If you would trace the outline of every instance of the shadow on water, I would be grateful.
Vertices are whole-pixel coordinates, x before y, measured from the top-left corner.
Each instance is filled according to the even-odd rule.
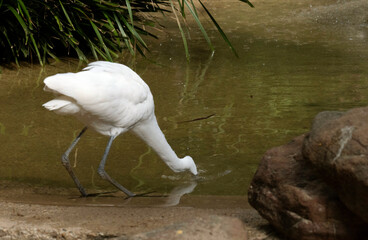
[[[228,34],[241,57],[236,59],[227,48],[218,48],[214,55],[208,52],[203,42],[195,39],[191,47],[191,63],[186,63],[180,38],[168,38],[153,46],[151,56],[158,65],[143,59],[132,60],[124,57],[119,61],[128,64],[148,83],[154,96],[158,121],[170,144],[179,156],[191,155],[198,165],[200,176],[194,184],[191,175],[186,173],[176,174],[170,171],[151,149],[133,135],[128,133],[116,139],[111,149],[105,170],[124,186],[135,192],[147,192],[170,193],[162,205],[175,205],[190,192],[192,197],[199,195],[245,195],[260,158],[267,149],[287,142],[294,137],[308,131],[312,118],[319,112],[325,110],[343,110],[366,105],[368,93],[367,51],[347,54],[342,50],[325,44],[296,42],[285,40],[257,38],[239,27]],[[32,184],[38,186],[73,189],[74,185],[60,162],[61,155],[83,127],[76,119],[48,112],[40,106],[53,96],[42,91],[44,77],[61,72],[76,72],[85,66],[71,59],[50,64],[44,68],[36,66],[26,66],[16,70],[2,69],[0,76],[0,144],[1,148],[0,163],[0,180]],[[100,179],[96,171],[108,139],[89,130],[83,137],[70,158],[79,179],[92,192],[109,191],[114,188]]]

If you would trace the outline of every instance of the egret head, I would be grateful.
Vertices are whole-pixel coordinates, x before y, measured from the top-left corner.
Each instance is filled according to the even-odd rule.
[[[186,170],[189,170],[193,175],[197,175],[198,174],[196,165],[194,161],[190,156],[187,156],[182,159],[182,160],[184,164],[184,165],[186,168]]]

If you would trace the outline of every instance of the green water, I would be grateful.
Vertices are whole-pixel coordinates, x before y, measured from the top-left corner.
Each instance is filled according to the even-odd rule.
[[[302,43],[281,38],[258,36],[243,26],[237,22],[237,28],[230,31],[229,36],[241,57],[236,58],[220,40],[215,40],[216,51],[213,57],[202,40],[194,38],[191,44],[191,62],[187,63],[184,56],[180,37],[171,37],[161,40],[160,44],[153,43],[149,61],[141,58],[133,60],[129,57],[121,58],[120,62],[130,66],[148,83],[154,96],[158,121],[170,144],[179,156],[191,155],[197,163],[200,175],[192,194],[203,195],[245,195],[258,163],[267,149],[286,143],[294,137],[308,131],[313,118],[318,112],[326,110],[341,110],[368,105],[368,53],[364,50],[368,40],[330,42],[318,42],[318,34]],[[18,69],[3,68],[0,77],[0,180],[29,183],[40,186],[73,188],[74,184],[60,162],[61,156],[83,125],[71,116],[60,116],[41,108],[42,104],[52,98],[51,94],[43,92],[43,78],[56,73],[81,70],[85,65],[69,58],[42,68],[36,65],[26,65]],[[124,186],[133,191],[147,191],[168,192],[175,187],[193,182],[190,174],[175,174],[139,139],[129,133],[117,138],[112,147],[106,166],[106,171]],[[108,139],[91,131],[87,131],[70,158],[77,175],[90,192],[113,189],[109,184],[100,179],[96,171]],[[209,118],[190,122],[185,121],[209,116]],[[223,21],[222,15],[218,12],[217,17]],[[235,20],[242,17],[239,12]]]

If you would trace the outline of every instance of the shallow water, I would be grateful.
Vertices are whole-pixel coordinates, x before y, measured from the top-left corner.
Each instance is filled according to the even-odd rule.
[[[166,37],[159,43],[152,43],[152,51],[149,55],[150,60],[123,58],[118,61],[130,66],[148,83],[154,96],[158,121],[170,144],[179,156],[191,155],[197,163],[200,175],[196,180],[188,174],[174,174],[164,164],[141,140],[129,133],[119,137],[113,144],[106,166],[106,171],[124,186],[135,192],[154,191],[164,193],[189,185],[193,195],[245,195],[258,163],[267,149],[286,143],[294,137],[308,131],[313,118],[318,112],[326,110],[346,110],[353,107],[365,106],[368,101],[368,54],[365,48],[367,42],[366,38],[344,39],[339,31],[329,37],[316,32],[296,41],[291,37],[298,33],[297,27],[290,25],[290,36],[285,30],[289,25],[280,26],[284,31],[276,32],[274,26],[270,27],[270,35],[262,28],[249,24],[248,18],[243,11],[251,11],[246,7],[239,9],[228,7],[223,12],[216,11],[216,18],[222,23],[240,56],[236,58],[220,40],[214,39],[216,51],[213,57],[203,42],[194,35],[191,43],[191,62],[187,63],[184,56],[181,39],[174,36]],[[60,162],[61,155],[83,127],[75,118],[67,116],[59,116],[42,108],[42,104],[52,98],[51,94],[43,92],[43,78],[56,73],[81,70],[85,65],[75,60],[65,59],[42,68],[36,65],[27,65],[17,69],[2,69],[0,76],[0,135],[1,157],[0,180],[9,180],[20,183],[25,182],[40,186],[73,188],[74,184]],[[71,154],[71,161],[80,180],[91,192],[113,189],[109,184],[101,180],[96,171],[108,139],[88,130],[78,144],[75,152]],[[299,30],[301,35],[309,30],[303,25]],[[229,20],[227,10],[231,10],[235,17]],[[273,7],[283,8],[276,2]],[[198,121],[188,121],[199,118],[206,118]],[[233,29],[231,21],[236,21]]]

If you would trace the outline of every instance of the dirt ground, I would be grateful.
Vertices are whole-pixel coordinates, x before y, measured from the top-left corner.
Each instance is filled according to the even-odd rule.
[[[48,191],[43,189],[24,187],[7,187],[3,184],[0,190],[0,239],[160,239],[164,238],[169,239],[279,239],[267,223],[248,204],[245,196],[183,196],[177,206],[171,196],[161,197],[148,197],[134,198],[126,200],[122,194],[114,193],[88,198],[79,198],[78,193],[59,190]],[[263,10],[259,12],[249,12],[249,31],[255,32],[261,37],[297,41],[313,41],[309,37],[311,32],[337,32],[340,37],[337,41],[344,41],[344,35],[360,41],[367,38],[368,8],[367,0],[337,1],[327,0],[323,1],[253,0],[254,6]],[[329,38],[322,35],[320,41],[328,42]],[[231,226],[242,226],[235,228]]]
[[[177,201],[172,202],[172,196],[159,196],[151,193],[149,197],[142,197],[126,199],[124,195],[118,192],[105,194],[96,197],[80,198],[77,191],[60,189],[48,189],[22,186],[16,187],[3,183],[0,192],[0,239],[160,239],[164,238],[169,239],[219,239],[247,239],[264,239],[274,235],[273,231],[264,219],[260,217],[255,210],[249,207],[246,197],[242,196],[182,196],[178,205],[173,206]]]

